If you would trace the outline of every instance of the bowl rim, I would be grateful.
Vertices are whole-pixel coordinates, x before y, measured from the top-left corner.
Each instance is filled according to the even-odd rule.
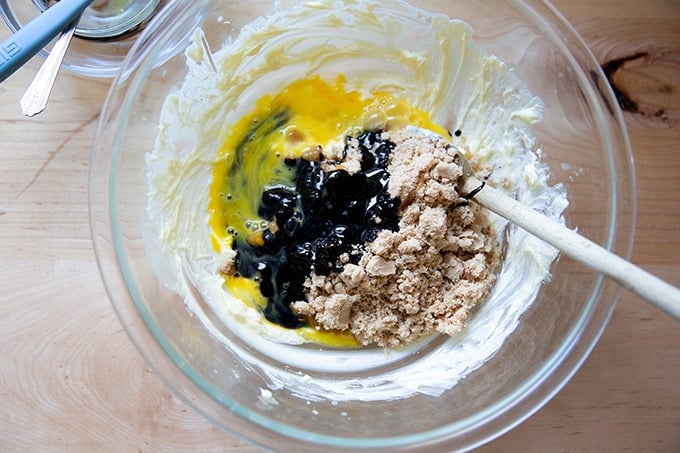
[[[616,305],[619,287],[599,276],[583,310],[559,348],[552,352],[547,361],[510,393],[473,417],[447,424],[435,429],[415,434],[351,439],[319,434],[311,431],[295,428],[250,410],[211,389],[210,384],[186,366],[155,324],[149,312],[139,302],[141,298],[134,287],[125,256],[116,238],[120,237],[115,210],[115,165],[106,165],[116,160],[120,150],[117,145],[103,140],[105,129],[116,128],[114,136],[121,137],[126,122],[125,118],[146,71],[152,69],[139,64],[136,58],[148,54],[144,46],[155,39],[151,34],[170,25],[182,14],[199,10],[209,0],[203,0],[190,5],[180,2],[171,2],[148,24],[124,61],[107,95],[97,127],[90,165],[89,187],[90,229],[98,266],[111,303],[126,333],[146,362],[173,393],[216,425],[235,436],[269,448],[277,446],[271,439],[262,440],[226,425],[216,414],[206,410],[199,401],[199,395],[204,395],[258,429],[263,428],[286,438],[298,440],[311,446],[341,446],[354,449],[408,447],[420,443],[431,445],[448,445],[465,439],[464,448],[474,448],[502,435],[535,413],[563,388],[587,358],[604,330]],[[610,250],[616,244],[623,248],[619,255],[629,258],[632,251],[635,227],[635,178],[632,153],[623,116],[610,85],[593,86],[593,80],[585,80],[590,90],[587,94],[593,105],[604,110],[608,104],[613,113],[614,130],[623,146],[620,155],[628,158],[622,163],[628,170],[630,207],[631,219],[627,219],[630,227],[622,246],[614,237],[627,234],[617,229],[617,207],[621,201],[617,195],[622,188],[617,185],[616,172],[611,168],[613,197],[610,203],[610,216],[605,247]],[[576,31],[552,4],[540,0],[512,0],[535,15],[537,6],[542,5],[552,21],[568,34],[571,41],[602,80],[606,79],[596,59]],[[609,143],[607,149],[607,161],[612,167],[618,158]],[[179,375],[166,376],[168,365],[176,367],[181,373],[180,384],[175,383]],[[462,427],[452,437],[452,426]],[[121,298],[128,298],[132,305],[125,305]],[[573,56],[565,45],[565,55]],[[99,158],[110,154],[110,160]],[[476,434],[481,428],[484,432],[481,436]],[[588,326],[596,327],[586,333]],[[500,419],[512,416],[510,421]]]

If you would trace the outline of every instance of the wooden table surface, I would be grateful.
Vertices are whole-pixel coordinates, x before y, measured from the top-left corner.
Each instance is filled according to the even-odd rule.
[[[254,451],[250,446],[217,429],[172,395],[146,366],[123,331],[109,303],[97,270],[89,233],[87,203],[88,160],[98,114],[109,82],[62,73],[47,111],[34,119],[23,118],[18,101],[42,60],[36,58],[0,86],[0,451]],[[590,357],[568,385],[540,411],[516,429],[480,449],[487,452],[604,451],[680,451],[680,323],[623,291],[611,322]],[[680,29],[680,0],[562,0],[555,2],[587,42],[600,62],[630,58],[611,78],[625,95],[625,116],[633,148],[638,185],[638,223],[632,261],[680,287]],[[0,39],[10,34],[3,26]]]

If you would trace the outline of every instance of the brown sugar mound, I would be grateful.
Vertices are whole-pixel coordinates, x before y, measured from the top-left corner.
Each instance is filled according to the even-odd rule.
[[[382,347],[399,347],[436,332],[454,336],[463,329],[468,318],[489,293],[495,281],[499,258],[499,250],[494,231],[483,208],[462,199],[457,189],[462,170],[448,142],[434,135],[414,134],[404,129],[387,133],[383,136],[396,144],[388,166],[390,195],[401,199],[399,231],[382,230],[374,241],[367,244],[365,252],[358,264],[345,264],[341,272],[325,276],[312,274],[305,284],[307,300],[293,303],[291,307],[298,315],[312,318],[317,329],[350,331],[361,345],[377,344]]]

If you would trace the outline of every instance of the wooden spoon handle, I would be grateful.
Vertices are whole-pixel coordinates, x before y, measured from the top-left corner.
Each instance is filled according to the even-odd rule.
[[[680,290],[655,276],[610,252],[572,230],[543,215],[490,186],[486,185],[474,195],[473,199],[486,208],[521,227],[577,261],[609,277],[673,317],[680,319]],[[463,193],[473,193],[483,185],[480,180],[468,176],[463,187]]]

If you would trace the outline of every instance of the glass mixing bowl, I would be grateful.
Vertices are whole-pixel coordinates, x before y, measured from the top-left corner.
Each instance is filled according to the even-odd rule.
[[[91,163],[90,190],[91,226],[96,256],[110,298],[126,332],[152,368],[177,395],[225,431],[271,450],[317,451],[321,448],[432,451],[468,449],[489,441],[525,420],[558,392],[584,361],[601,334],[615,306],[618,286],[565,256],[558,257],[550,267],[551,278],[542,284],[535,300],[494,355],[438,396],[417,393],[405,398],[366,401],[325,399],[312,391],[316,379],[358,383],[388,369],[398,373],[401,366],[430,358],[438,349],[430,343],[401,356],[379,369],[318,371],[317,365],[325,359],[322,348],[305,348],[309,363],[290,363],[274,358],[226,329],[197,292],[195,311],[189,311],[182,298],[167,289],[159,280],[145,246],[149,233],[146,219],[147,195],[145,155],[154,148],[161,109],[166,96],[183,81],[187,71],[184,53],[197,27],[203,27],[206,42],[214,49],[235,40],[240,30],[260,16],[295,7],[299,1],[203,1],[173,2],[163,9],[141,34],[112,84],[99,124]],[[550,169],[550,184],[564,184],[569,202],[564,213],[565,224],[621,256],[628,257],[632,246],[635,212],[635,185],[630,147],[619,107],[597,62],[571,26],[546,1],[413,1],[415,6],[463,20],[472,26],[474,42],[505,62],[544,105],[543,120],[534,126],[543,161]],[[303,384],[296,389],[273,385],[265,368],[309,383],[307,395]]]

